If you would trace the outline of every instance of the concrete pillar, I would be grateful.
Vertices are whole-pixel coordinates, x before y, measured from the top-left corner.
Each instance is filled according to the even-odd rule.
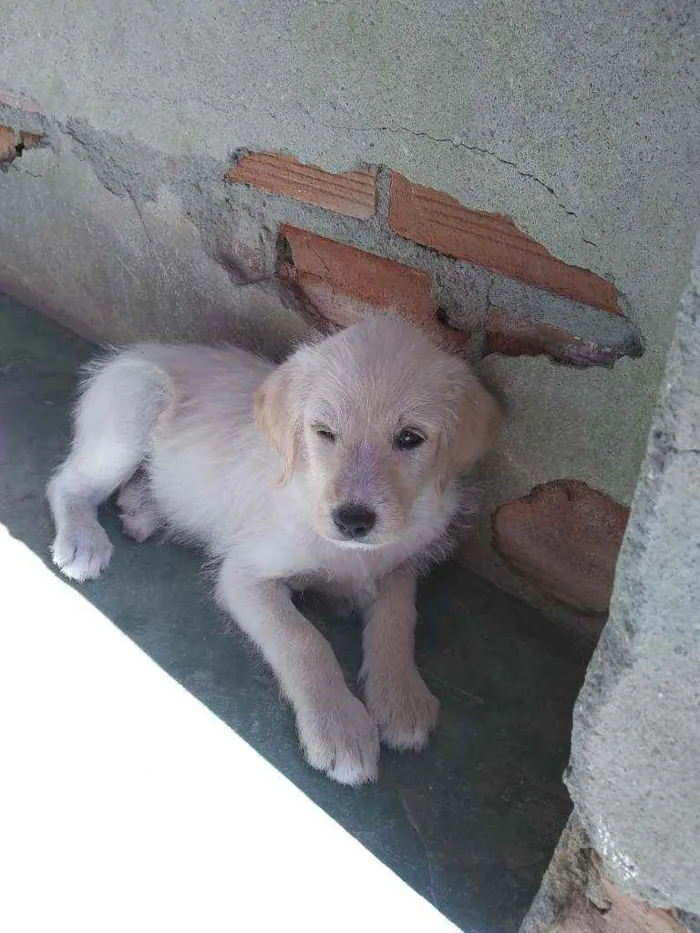
[[[643,930],[699,929],[695,915],[700,915],[700,243],[698,239],[690,284],[681,300],[676,330],[617,569],[610,616],[592,661],[574,713],[571,761],[566,779],[576,811],[523,930]],[[625,910],[636,912],[634,919],[622,921]],[[623,911],[610,926],[612,908]]]

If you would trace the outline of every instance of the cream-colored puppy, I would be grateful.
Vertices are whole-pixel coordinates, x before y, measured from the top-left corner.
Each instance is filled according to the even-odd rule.
[[[119,502],[125,532],[142,541],[161,527],[202,545],[219,564],[217,599],[265,655],[295,711],[300,738],[309,763],[342,783],[357,784],[377,778],[379,740],[396,749],[422,749],[437,719],[438,704],[425,685],[414,663],[415,592],[417,568],[442,552],[458,505],[456,478],[488,449],[501,422],[500,410],[463,361],[439,349],[426,335],[394,315],[378,316],[297,351],[279,368],[242,350],[143,344],[116,353],[93,364],[77,409],[72,452],[48,484],[48,497],[56,526],[53,559],[67,577],[81,581],[97,577],[109,562],[113,547],[97,519],[97,507],[120,486]],[[328,643],[292,603],[291,590],[332,584],[360,598],[365,608],[363,682],[365,704],[351,693]]]

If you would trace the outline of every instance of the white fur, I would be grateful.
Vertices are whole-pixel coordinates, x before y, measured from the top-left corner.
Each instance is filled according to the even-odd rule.
[[[396,749],[422,749],[437,718],[438,704],[421,679],[413,658],[415,578],[419,561],[442,547],[457,507],[456,476],[488,447],[501,419],[497,407],[463,362],[439,349],[423,334],[394,316],[382,315],[298,351],[281,368],[236,348],[143,344],[114,354],[93,364],[77,409],[72,452],[47,486],[56,529],[52,558],[65,575],[80,582],[98,576],[109,563],[113,548],[97,519],[97,507],[121,486],[118,500],[125,532],[141,542],[161,527],[200,544],[220,563],[216,597],[263,653],[295,710],[300,738],[309,763],[342,783],[357,784],[377,778],[380,739]],[[291,588],[329,584],[363,598],[366,608],[362,677],[365,705],[351,693],[328,643],[292,604]],[[377,525],[363,541],[342,541],[332,518],[335,505],[359,498],[377,513]],[[396,450],[396,433],[408,426],[419,429],[426,441],[414,451]],[[336,442],[319,437],[319,421],[332,424]]]

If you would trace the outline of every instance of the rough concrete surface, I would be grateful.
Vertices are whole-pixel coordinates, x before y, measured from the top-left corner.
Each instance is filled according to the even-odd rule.
[[[693,1],[605,0],[590,7],[570,0],[515,0],[511,3],[414,0],[392,4],[243,0],[223,5],[213,0],[139,0],[127,8],[104,0],[0,2],[0,122],[45,136],[46,145],[26,151],[0,174],[0,281],[8,291],[93,338],[237,339],[278,355],[306,329],[270,290],[260,299],[259,285],[275,273],[275,228],[281,219],[366,249],[378,248],[373,225],[223,182],[233,154],[242,149],[284,150],[330,170],[381,164],[455,197],[467,207],[504,213],[558,257],[611,279],[624,296],[631,324],[492,275],[487,270],[447,261],[395,236],[389,257],[431,269],[437,297],[452,323],[482,327],[489,300],[587,339],[647,345],[642,359],[622,359],[613,369],[573,370],[546,360],[489,356],[483,372],[507,400],[511,415],[496,452],[485,464],[484,521],[474,529],[467,551],[474,567],[507,585],[514,585],[488,549],[488,517],[498,503],[529,493],[533,486],[563,477],[577,477],[626,504],[632,495],[673,323],[680,282],[686,281],[700,190],[700,119],[696,97],[700,65],[694,49],[700,29],[700,9]]]
[[[590,860],[590,845],[574,812],[564,830],[543,879],[541,887],[522,923],[519,933],[547,933],[556,931],[555,922],[563,917],[569,905],[585,890]]]
[[[696,933],[698,919],[684,912],[651,907],[648,903],[623,893],[602,871],[600,858],[593,849],[574,811],[567,823],[542,882],[541,887],[521,925],[520,933],[686,933]]]
[[[698,241],[692,281],[681,302],[675,334],[617,572],[609,621],[593,660],[576,707],[568,785],[584,828],[609,872],[624,889],[655,904],[700,914],[700,551],[700,245]]]

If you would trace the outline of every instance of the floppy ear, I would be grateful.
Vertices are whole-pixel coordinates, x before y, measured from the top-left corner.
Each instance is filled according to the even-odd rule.
[[[499,404],[472,373],[468,372],[463,380],[461,395],[458,408],[458,421],[453,431],[441,440],[438,463],[438,483],[440,491],[443,492],[449,481],[468,469],[481,458],[493,444],[504,420],[504,414]]]
[[[282,459],[282,468],[279,479],[281,485],[290,481],[299,455],[301,405],[299,395],[299,368],[297,358],[293,357],[277,368],[256,391],[254,397],[254,412],[255,422]]]

